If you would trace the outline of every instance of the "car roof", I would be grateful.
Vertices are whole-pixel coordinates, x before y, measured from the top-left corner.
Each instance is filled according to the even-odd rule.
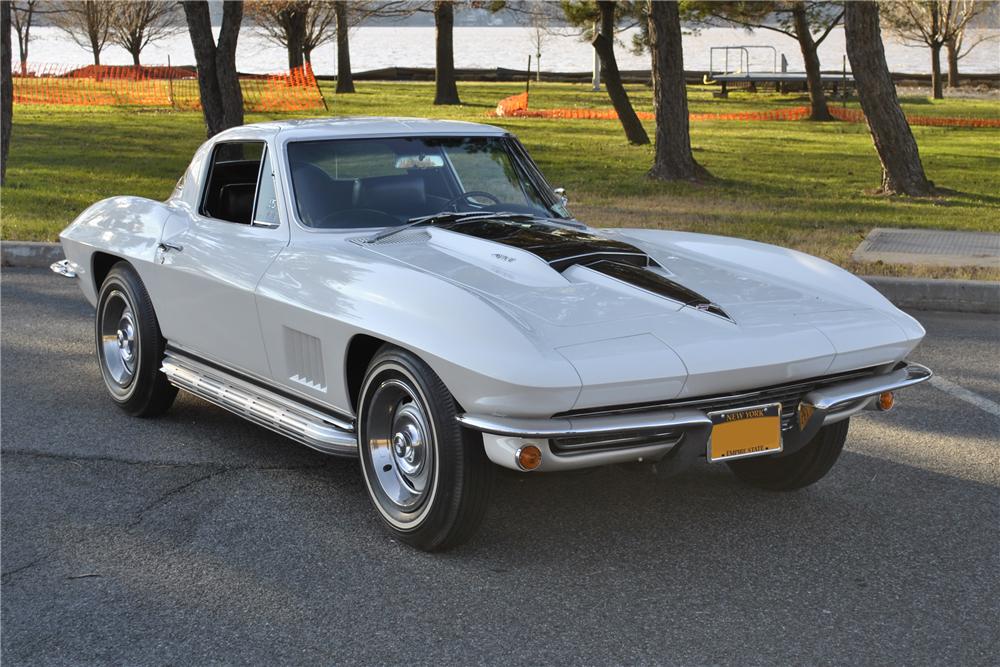
[[[428,136],[432,135],[483,136],[501,136],[507,134],[506,130],[490,125],[461,121],[398,117],[360,117],[354,116],[283,120],[251,124],[232,128],[216,135],[215,140],[258,138],[268,138],[280,134],[283,140],[310,140],[382,136]]]

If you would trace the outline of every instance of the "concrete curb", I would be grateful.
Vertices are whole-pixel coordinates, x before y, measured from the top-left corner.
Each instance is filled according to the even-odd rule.
[[[977,313],[1000,314],[1000,282],[920,279],[871,276],[861,277],[900,308]],[[0,263],[3,267],[46,268],[51,264],[64,258],[61,246],[56,243],[0,241]]]
[[[61,246],[57,243],[6,241],[0,241],[0,264],[4,267],[48,268],[52,263],[65,259]]]
[[[872,276],[861,277],[898,307],[922,310],[996,314],[1000,313],[1000,282],[928,279]]]

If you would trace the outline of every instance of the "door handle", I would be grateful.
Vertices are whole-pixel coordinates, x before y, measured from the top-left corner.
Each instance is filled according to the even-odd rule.
[[[158,245],[158,249],[164,252],[171,251],[179,252],[183,251],[183,246],[177,244],[166,242],[160,242]]]

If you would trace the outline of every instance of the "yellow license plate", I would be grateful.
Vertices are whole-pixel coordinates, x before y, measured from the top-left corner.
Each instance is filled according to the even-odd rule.
[[[709,441],[707,454],[709,462],[714,462],[763,455],[782,451],[781,428],[781,405],[776,403],[739,409],[709,413],[713,425]]]

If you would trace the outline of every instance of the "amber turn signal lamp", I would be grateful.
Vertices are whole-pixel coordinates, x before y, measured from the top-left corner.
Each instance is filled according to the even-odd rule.
[[[890,391],[879,394],[877,401],[877,406],[880,411],[888,411],[892,409],[895,402],[894,393]]]
[[[807,424],[811,418],[815,409],[813,405],[803,402],[799,404],[798,417],[800,430],[804,430]]]
[[[518,449],[515,455],[517,465],[523,470],[529,471],[535,469],[540,465],[542,456],[540,449],[534,445],[527,445]]]

